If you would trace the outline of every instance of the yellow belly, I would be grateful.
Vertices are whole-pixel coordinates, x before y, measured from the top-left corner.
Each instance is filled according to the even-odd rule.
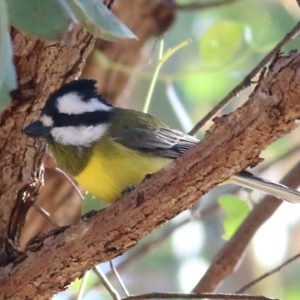
[[[136,186],[144,179],[145,175],[155,173],[165,165],[171,162],[172,159],[148,155],[144,155],[136,151],[131,150],[117,143],[115,143],[108,148],[104,146],[96,147],[92,156],[87,166],[80,174],[75,177],[79,184],[85,189],[97,198],[107,202],[113,202],[120,196],[122,192],[127,186],[132,185]]]

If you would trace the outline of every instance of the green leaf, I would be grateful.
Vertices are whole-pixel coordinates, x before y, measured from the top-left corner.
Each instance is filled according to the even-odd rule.
[[[230,239],[236,231],[248,214],[249,214],[250,210],[249,206],[246,202],[241,200],[237,197],[233,195],[223,195],[218,200],[219,204],[223,209],[226,215],[223,224],[224,229],[224,233],[223,238],[228,239]]]
[[[82,202],[82,215],[84,215],[89,212],[95,210],[95,211],[99,211],[105,208],[110,205],[108,203],[98,199],[93,196],[89,193],[86,193],[84,200]]]
[[[19,30],[35,37],[46,40],[62,40],[69,27],[72,22],[76,21],[75,16],[73,15],[71,10],[65,2],[65,0],[53,0],[49,1],[41,0],[7,0],[10,23]]]
[[[241,56],[245,45],[246,45],[245,34],[246,26],[240,23],[231,21],[220,21],[214,23],[203,35],[200,41],[199,50],[200,56],[205,62],[214,66],[219,66],[234,60],[238,59],[238,56]]]
[[[201,106],[200,110],[209,109],[213,103],[218,103],[220,98],[224,96],[228,90],[228,86],[235,84],[234,78],[230,77],[225,74],[221,72],[204,72],[191,76],[187,76],[182,79],[181,83],[185,92],[187,93],[189,102],[195,104],[200,104],[199,101],[201,101]],[[207,104],[207,107],[203,106]]]
[[[0,1],[0,114],[9,103],[11,99],[10,94],[11,91],[16,88],[17,84],[16,83],[16,75],[14,66],[12,60],[13,55],[11,42],[10,35],[8,29],[9,24],[8,23],[7,9],[5,1]]]
[[[97,37],[110,41],[113,41],[122,38],[137,38],[115,15],[104,5],[102,1],[96,0],[67,0],[67,1],[75,15],[80,22],[83,27],[84,27],[91,33]]]

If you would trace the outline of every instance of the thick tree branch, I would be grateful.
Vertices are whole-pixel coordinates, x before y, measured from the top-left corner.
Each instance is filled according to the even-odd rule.
[[[297,126],[297,121],[300,117],[300,55],[294,53],[286,57],[279,57],[272,65],[266,77],[262,79],[258,86],[244,105],[231,114],[215,119],[215,124],[207,133],[203,141],[174,162],[149,178],[131,193],[105,210],[88,220],[43,238],[37,238],[30,244],[22,261],[12,263],[1,270],[0,281],[0,296],[10,299],[47,299],[52,295],[62,289],[74,279],[80,276],[88,269],[97,263],[109,260],[121,254],[134,245],[144,236],[193,204],[197,199],[219,183],[225,180],[235,173],[257,163],[259,153],[271,143]]]

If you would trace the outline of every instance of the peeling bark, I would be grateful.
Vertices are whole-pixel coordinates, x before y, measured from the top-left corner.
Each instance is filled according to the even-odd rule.
[[[97,263],[109,260],[121,254],[137,243],[144,236],[193,204],[197,199],[219,183],[227,179],[234,174],[258,162],[259,153],[275,140],[289,132],[297,126],[297,121],[300,117],[300,55],[293,53],[286,57],[279,57],[272,65],[266,77],[262,79],[246,103],[231,114],[215,119],[215,125],[210,128],[203,141],[162,170],[153,175],[131,193],[105,210],[88,220],[68,228],[63,228],[61,232],[54,232],[36,239],[29,244],[26,253],[22,261],[12,263],[1,270],[0,281],[0,296],[6,299],[47,299],[55,293],[62,289],[69,283]]]

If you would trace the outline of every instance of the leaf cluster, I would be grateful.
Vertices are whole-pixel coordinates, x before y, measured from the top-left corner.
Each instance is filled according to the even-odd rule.
[[[0,96],[0,114],[8,104],[10,100],[10,92],[17,87],[16,72],[12,60],[13,55],[9,29],[10,25],[27,34],[42,40],[57,41],[63,40],[66,43],[71,43],[75,28],[79,24],[95,36],[109,41],[113,41],[122,38],[137,38],[101,1],[67,0],[55,0],[51,1],[33,0],[25,0],[21,1],[15,0],[0,1]]]

